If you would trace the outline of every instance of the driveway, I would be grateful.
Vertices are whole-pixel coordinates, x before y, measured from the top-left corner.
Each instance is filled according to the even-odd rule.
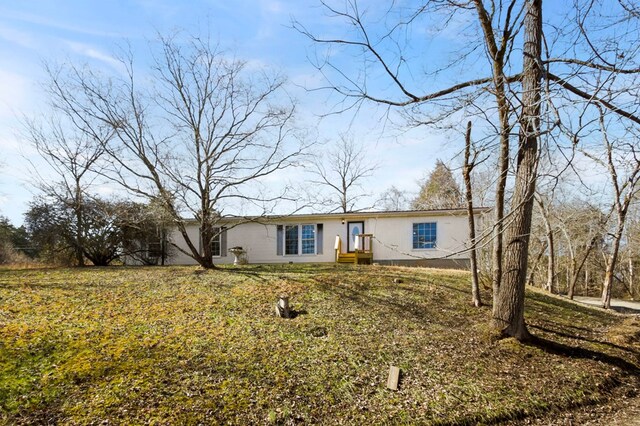
[[[640,315],[640,302],[636,301],[631,301],[616,299],[611,299],[611,308],[616,311],[621,313],[628,314],[636,314]],[[591,297],[575,296],[574,300],[578,302],[590,305],[601,306],[601,299],[599,298]]]

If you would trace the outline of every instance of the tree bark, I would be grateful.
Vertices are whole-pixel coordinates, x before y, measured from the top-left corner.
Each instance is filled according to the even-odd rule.
[[[76,238],[74,250],[78,266],[81,267],[85,266],[84,255],[84,215],[83,196],[81,186],[78,178],[76,178],[74,200],[74,209],[76,224]]]
[[[474,161],[470,160],[471,140],[471,134],[472,122],[468,121],[465,140],[465,148],[463,172],[467,209],[467,213],[469,228],[469,240],[471,245],[470,250],[470,265],[472,277],[472,302],[475,307],[480,307],[482,304],[479,286],[476,250],[476,244],[475,223],[473,211],[473,198],[471,180],[471,172],[474,166]]]
[[[585,275],[584,279],[585,287],[585,296],[589,296],[589,271],[588,267],[586,268],[585,269]]]
[[[497,304],[498,296],[502,279],[503,270],[502,266],[503,252],[504,213],[505,195],[509,158],[509,148],[508,131],[506,137],[501,137],[501,144],[499,162],[499,177],[496,187],[495,226],[493,238],[492,267],[492,272],[493,301],[494,311]],[[506,142],[502,139],[506,138]]]
[[[547,247],[548,246],[544,245],[539,252],[531,266],[529,274],[528,283],[530,285],[534,285],[534,278],[535,272],[540,261]]]
[[[505,230],[505,253],[503,278],[498,295],[498,300],[493,313],[494,324],[501,332],[503,336],[513,337],[519,340],[527,340],[530,336],[524,321],[524,306],[527,271],[528,252],[536,177],[537,177],[539,121],[541,94],[541,76],[542,0],[528,0],[525,6],[523,60],[522,91],[522,110],[520,121],[519,145],[514,192],[512,202],[512,218]]]
[[[580,262],[577,266],[575,260],[573,260],[573,265],[574,270],[571,279],[568,290],[568,296],[571,301],[574,297],[575,288],[580,275],[581,271],[584,266],[589,255],[596,241],[596,237],[593,237],[590,242]],[[585,269],[585,288],[588,288],[588,271],[589,270]]]
[[[510,20],[506,19],[504,24],[505,28],[498,46],[492,23],[491,16],[481,0],[475,0],[474,2],[492,64],[492,76],[500,125],[500,150],[498,164],[498,180],[496,184],[495,215],[495,222],[493,240],[492,265],[493,305],[495,309],[503,272],[503,245],[505,192],[509,165],[509,151],[511,126],[509,122],[509,116],[510,108],[506,93],[506,87],[507,79],[504,73],[504,63],[509,41],[511,36],[509,28]]]
[[[624,226],[626,211],[624,211],[619,218],[617,227],[613,242],[612,251],[607,260],[605,275],[601,300],[601,306],[605,309],[610,309],[611,303],[611,293],[614,277],[615,267],[617,263],[618,254]]]

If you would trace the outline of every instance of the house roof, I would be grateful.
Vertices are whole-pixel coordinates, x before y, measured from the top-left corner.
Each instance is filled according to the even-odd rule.
[[[467,212],[466,208],[458,208],[456,209],[411,210],[391,211],[371,211],[351,212],[345,213],[341,212],[323,213],[303,213],[287,215],[244,216],[223,216],[220,221],[227,221],[232,222],[236,220],[261,222],[288,221],[298,221],[322,219],[346,219],[344,220],[375,218],[390,217],[409,217],[440,216],[465,216]],[[494,209],[490,207],[478,207],[473,209],[475,214],[481,214],[489,212]],[[189,219],[188,222],[195,221],[195,219]]]

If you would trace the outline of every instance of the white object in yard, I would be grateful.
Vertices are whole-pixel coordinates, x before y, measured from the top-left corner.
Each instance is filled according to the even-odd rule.
[[[359,235],[355,235],[354,238],[354,250],[360,250],[360,239]]]
[[[340,236],[338,235],[336,235],[334,250],[338,250],[340,247]]]
[[[398,367],[394,366],[390,366],[390,369],[387,384],[387,388],[391,390],[396,390],[398,389],[398,385],[400,373],[400,369]]]
[[[234,255],[234,265],[244,264],[246,263],[246,259],[245,257],[246,251],[240,247],[234,247],[230,249],[228,251]]]

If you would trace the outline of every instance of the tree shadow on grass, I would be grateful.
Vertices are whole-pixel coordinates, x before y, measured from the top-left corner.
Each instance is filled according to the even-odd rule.
[[[240,275],[257,282],[261,283],[265,283],[271,280],[264,276],[264,272],[259,270],[237,269],[232,269],[220,269],[221,272],[227,273],[235,275]]]
[[[586,337],[575,334],[571,334],[558,331],[538,325],[529,325],[530,328],[534,328],[550,334],[555,334],[566,338],[579,340],[587,342],[592,343],[603,345],[630,353],[640,357],[640,352],[632,348],[619,345],[613,343],[595,339],[591,339]]]
[[[601,309],[599,309],[595,306],[587,306],[570,300],[566,300],[531,291],[527,293],[527,299],[537,302],[556,306],[556,307],[575,312],[604,319],[611,319],[611,313]]]
[[[527,344],[540,349],[547,353],[577,359],[585,359],[599,361],[620,369],[625,372],[634,377],[640,380],[640,367],[637,365],[621,357],[577,346],[573,346],[548,339],[533,335]],[[557,334],[555,331],[550,332]]]
[[[355,286],[316,279],[318,290],[336,297],[343,301],[357,306],[369,315],[379,316],[384,321],[388,320],[390,316],[422,323],[438,324],[451,328],[467,327],[471,319],[459,310],[460,304],[460,299],[436,302],[425,295],[426,289],[422,286],[404,285],[398,289],[398,293],[393,295],[383,295],[370,292],[376,287],[367,285]],[[477,311],[484,315],[485,309],[481,309]],[[388,290],[393,290],[392,286]]]
[[[624,314],[631,315],[635,314],[636,315],[640,315],[640,309],[636,309],[628,307],[618,306],[611,306],[610,310],[611,309],[619,313]]]

